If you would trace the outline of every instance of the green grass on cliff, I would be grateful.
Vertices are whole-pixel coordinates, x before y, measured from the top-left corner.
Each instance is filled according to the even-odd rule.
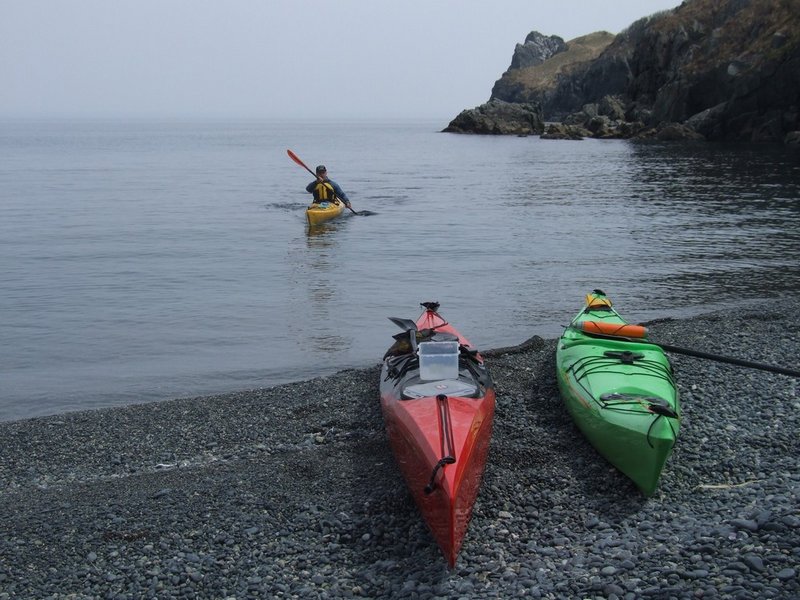
[[[543,63],[535,66],[508,71],[502,77],[508,81],[521,84],[527,88],[533,90],[552,88],[560,74],[566,74],[572,71],[576,66],[593,60],[598,57],[615,38],[613,34],[603,31],[576,38],[567,42],[567,50],[557,54],[547,60]]]

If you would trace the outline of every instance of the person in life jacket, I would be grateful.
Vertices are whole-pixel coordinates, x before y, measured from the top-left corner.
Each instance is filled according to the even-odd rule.
[[[313,203],[332,202],[336,199],[343,201],[346,207],[350,209],[350,203],[348,197],[339,185],[335,182],[327,177],[327,168],[323,165],[316,166],[317,179],[311,182],[306,188],[308,192],[313,194],[314,199]]]

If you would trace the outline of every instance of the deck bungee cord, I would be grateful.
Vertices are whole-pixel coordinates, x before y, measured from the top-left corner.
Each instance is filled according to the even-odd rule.
[[[441,448],[440,453],[442,456],[433,468],[429,482],[423,490],[426,495],[430,494],[436,489],[435,478],[440,469],[447,465],[456,463],[452,429],[449,410],[448,399],[446,395],[441,394],[436,396],[440,435],[441,441]]]

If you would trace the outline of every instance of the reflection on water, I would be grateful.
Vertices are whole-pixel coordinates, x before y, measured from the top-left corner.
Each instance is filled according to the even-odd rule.
[[[635,235],[641,244],[653,248],[646,256],[653,260],[648,279],[663,290],[681,290],[681,295],[689,294],[693,302],[718,302],[749,295],[769,295],[800,290],[800,272],[797,264],[800,248],[800,172],[797,161],[781,147],[721,147],[711,144],[691,145],[684,147],[633,145],[633,157],[639,166],[640,178],[632,184],[637,200],[636,211],[644,217],[648,227],[636,229]],[[657,191],[660,184],[666,192],[661,199]]]
[[[520,162],[511,192],[504,205],[518,214],[518,218],[507,222],[509,234],[517,240],[518,268],[539,285],[534,289],[526,280],[515,282],[521,307],[514,313],[548,335],[555,335],[567,317],[557,317],[571,297],[576,310],[579,294],[593,287],[601,287],[613,295],[623,313],[638,319],[688,315],[763,297],[800,290],[800,160],[784,147],[595,142],[589,145],[573,145],[570,153],[555,152],[541,157],[535,144]],[[536,307],[526,307],[535,298]]]
[[[303,265],[299,268],[301,286],[305,286],[310,310],[307,321],[302,325],[303,333],[297,337],[304,341],[299,347],[314,351],[322,356],[339,351],[345,351],[349,348],[350,340],[343,336],[338,321],[343,307],[341,296],[338,292],[339,286],[334,282],[337,258],[337,229],[342,226],[343,219],[306,227],[306,251],[302,256]]]
[[[316,225],[307,227],[306,230],[307,237],[309,241],[309,247],[313,247],[316,243],[320,243],[320,247],[324,247],[333,243],[333,238],[331,237],[339,222],[327,222]],[[315,242],[315,240],[321,240],[321,242]]]

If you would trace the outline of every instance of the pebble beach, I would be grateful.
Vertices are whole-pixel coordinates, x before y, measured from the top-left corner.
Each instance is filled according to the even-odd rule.
[[[655,494],[649,498],[599,456],[577,430],[559,398],[554,369],[555,340],[533,337],[516,346],[483,352],[497,389],[497,407],[487,467],[470,526],[455,568],[449,569],[423,522],[394,463],[383,426],[378,393],[379,365],[271,388],[0,423],[0,600],[10,599],[335,598],[577,598],[581,599],[800,598],[800,401],[797,378],[669,353],[682,397],[681,434]],[[796,298],[772,298],[756,307],[648,323],[653,341],[797,369],[800,343]],[[468,336],[469,324],[455,324]]]

